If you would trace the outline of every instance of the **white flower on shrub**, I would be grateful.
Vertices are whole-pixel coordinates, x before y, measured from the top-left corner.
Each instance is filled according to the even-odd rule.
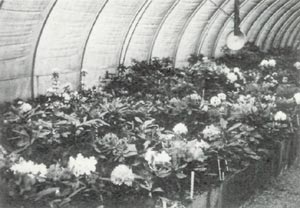
[[[227,74],[227,79],[232,83],[233,83],[238,80],[238,78],[236,74],[232,72],[231,72]]]
[[[267,67],[269,63],[268,60],[262,60],[260,64],[260,66]]]
[[[159,136],[161,137],[159,138],[166,140],[173,140],[171,139],[175,136],[172,134],[164,134]]]
[[[207,149],[210,148],[210,145],[206,142],[204,140],[200,140],[202,141],[198,142],[199,147],[203,149]]]
[[[204,127],[206,128],[202,131],[204,138],[212,139],[212,138],[220,135],[221,133],[220,129],[212,124],[211,125]]]
[[[202,111],[207,112],[208,110],[208,105],[203,105],[201,109]]]
[[[295,68],[299,70],[300,70],[300,62],[296,62],[294,65]]]
[[[230,73],[230,70],[227,66],[223,65],[220,70],[220,72],[226,74]]]
[[[204,63],[209,62],[209,61],[208,57],[205,57],[205,55],[202,59],[202,60]]]
[[[287,120],[287,116],[284,112],[280,111],[278,111],[274,116],[274,120],[277,121],[286,121]]]
[[[65,92],[65,93],[62,94],[62,98],[63,97],[65,102],[69,102],[71,99],[71,98],[70,94]]]
[[[110,179],[113,184],[121,186],[123,183],[126,184],[128,186],[132,186],[133,180],[134,182],[135,177],[132,171],[128,166],[121,164],[119,165],[113,169]]]
[[[28,103],[24,103],[24,101],[19,108],[21,113],[26,113],[30,111],[31,109],[32,111],[32,106]]]
[[[149,165],[153,166],[157,165],[161,165],[166,164],[171,162],[171,157],[164,151],[159,152],[157,151],[153,151],[152,148],[149,148],[145,154],[144,158],[145,158],[146,162],[147,161]]]
[[[222,100],[226,100],[227,97],[226,94],[222,93],[220,93],[216,96]]]
[[[294,96],[295,101],[299,106],[300,104],[300,93],[296,93]]]
[[[213,96],[210,100],[210,104],[215,107],[219,106],[221,103],[221,99],[219,97],[215,96]]]
[[[199,94],[195,93],[194,93],[189,96],[191,100],[197,101],[201,100],[201,96]]]
[[[265,67],[275,67],[276,65],[276,60],[272,59],[268,60],[262,60],[262,63],[261,61],[260,66]]]
[[[31,160],[27,161],[22,158],[15,164],[10,167],[10,171],[11,169],[14,173],[14,174],[18,173],[23,174],[27,174],[31,176],[36,176],[45,177],[45,176],[47,173],[47,168],[45,164],[37,164],[32,161]]]
[[[240,73],[240,68],[236,67],[233,69],[233,73],[234,72],[238,74]]]
[[[173,132],[177,134],[187,134],[188,130],[185,124],[181,123],[179,123],[175,125],[173,129]]]
[[[72,157],[69,158],[68,167],[71,172],[77,177],[83,175],[90,175],[91,173],[96,171],[96,167],[97,161],[95,157],[94,156],[87,158],[89,157],[82,157],[84,156],[80,153],[78,153],[76,158]]]
[[[201,146],[200,142],[195,139],[196,140],[194,140],[187,142],[186,148],[187,158],[185,158],[189,161],[194,160],[202,162],[206,159],[205,155]]]
[[[272,59],[270,59],[269,62],[269,66],[271,67],[275,67],[276,65],[276,60]]]
[[[174,98],[174,97],[168,101],[172,104],[176,104],[181,102],[180,101],[178,98]]]
[[[272,102],[276,100],[275,96],[269,95],[267,95],[264,97],[266,101],[271,101]]]

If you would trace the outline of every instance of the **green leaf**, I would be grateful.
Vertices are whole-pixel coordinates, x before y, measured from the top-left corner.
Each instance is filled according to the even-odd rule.
[[[220,124],[222,129],[226,129],[228,124],[228,121],[224,120],[226,119],[221,118],[220,120]]]
[[[153,188],[152,192],[164,192],[164,190],[162,188],[158,187],[154,189]]]
[[[134,117],[134,118],[137,122],[142,124],[144,122],[138,117]]]
[[[41,198],[47,195],[54,193],[59,190],[59,187],[50,187],[52,188],[48,188],[37,193],[35,200],[36,201],[40,200]]]
[[[243,124],[241,123],[237,123],[235,124],[228,129],[227,131],[229,132],[234,130],[238,128]]]
[[[136,146],[135,144],[129,144],[128,143],[127,148],[124,153],[124,157],[129,157],[137,155],[137,151]]]
[[[187,175],[181,172],[177,173],[176,172],[176,177],[180,179],[186,178],[187,176]]]

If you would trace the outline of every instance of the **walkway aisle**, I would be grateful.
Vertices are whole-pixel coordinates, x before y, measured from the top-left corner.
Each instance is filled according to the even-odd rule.
[[[248,201],[242,206],[239,208],[300,208],[300,164],[297,164],[285,173],[273,181],[268,187],[265,191],[260,192],[255,195]]]

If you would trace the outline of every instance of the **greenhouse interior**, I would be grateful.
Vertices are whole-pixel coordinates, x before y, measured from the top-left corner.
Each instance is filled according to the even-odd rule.
[[[0,0],[0,208],[300,208],[300,36],[300,0]]]

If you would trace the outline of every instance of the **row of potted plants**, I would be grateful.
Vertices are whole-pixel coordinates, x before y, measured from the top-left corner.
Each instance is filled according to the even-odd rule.
[[[97,86],[87,90],[84,79],[87,72],[83,71],[81,88],[78,92],[69,84],[62,86],[59,82],[59,74],[53,70],[52,86],[45,95],[29,101],[17,100],[10,104],[3,116],[2,143],[0,158],[1,176],[8,184],[10,197],[20,198],[46,204],[51,207],[67,207],[75,201],[95,201],[95,206],[112,207],[141,207],[139,203],[146,207],[184,207],[193,197],[209,186],[220,183],[229,175],[246,166],[250,163],[268,155],[276,141],[289,138],[300,124],[299,115],[300,93],[298,80],[300,67],[299,62],[282,52],[255,56],[258,64],[250,68],[239,65],[230,68],[226,65],[233,65],[234,59],[227,56],[217,60],[212,60],[202,56],[191,58],[189,66],[181,69],[175,68],[169,59],[153,59],[151,63],[145,62],[135,62],[129,67],[120,66],[116,74],[107,74]]]

